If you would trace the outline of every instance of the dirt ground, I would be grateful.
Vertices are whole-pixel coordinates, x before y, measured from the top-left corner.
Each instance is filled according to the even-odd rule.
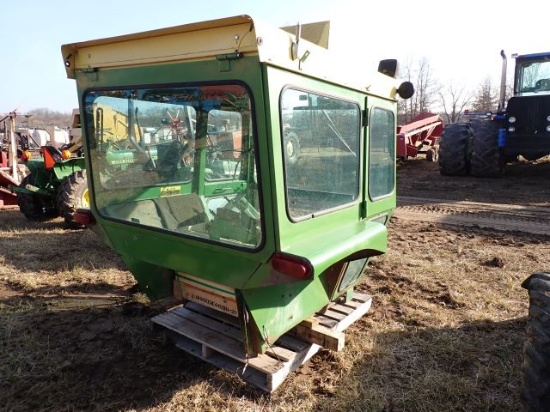
[[[429,198],[503,204],[512,204],[526,206],[548,206],[550,202],[550,156],[536,161],[521,160],[517,162],[507,164],[504,178],[451,177],[439,175],[437,162],[428,162],[420,156],[400,163],[398,167],[398,196],[414,196]]]
[[[509,165],[506,177],[495,179],[440,176],[437,165],[420,157],[398,164],[398,210],[391,222],[388,254],[371,262],[366,279],[357,289],[374,297],[370,312],[346,331],[346,345],[343,352],[321,351],[271,395],[262,394],[232,375],[182,353],[162,337],[148,319],[157,311],[135,288],[135,282],[117,256],[89,231],[66,231],[60,220],[43,223],[27,222],[17,210],[0,210],[0,402],[0,411],[192,411],[307,411],[515,411],[520,410],[519,398],[521,354],[528,302],[520,283],[532,272],[550,270],[550,234],[528,229],[550,223],[550,160]]]

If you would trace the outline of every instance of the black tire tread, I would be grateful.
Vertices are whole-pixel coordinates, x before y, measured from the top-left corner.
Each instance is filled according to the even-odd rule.
[[[468,123],[455,123],[446,125],[440,139],[439,144],[438,159],[440,174],[448,176],[461,176],[468,175],[470,167],[469,162],[472,136],[473,136],[471,128]]]
[[[533,275],[522,285],[529,290],[529,316],[526,330],[527,336],[523,352],[521,400],[527,412],[550,411],[550,273],[539,273]]]
[[[67,226],[77,228],[84,227],[81,225],[77,224],[74,220],[75,211],[79,208],[85,207],[83,200],[84,195],[87,190],[87,179],[85,169],[72,174],[62,182],[58,190],[57,199],[57,208],[60,214],[64,219]]]
[[[17,203],[21,212],[27,219],[35,221],[43,221],[55,218],[59,216],[54,204],[45,204],[39,196],[26,193],[17,193]],[[35,186],[36,184],[36,178],[34,174],[29,174],[20,182],[19,186],[23,188],[29,184]]]
[[[498,140],[499,126],[496,122],[489,120],[481,120],[472,123],[473,132],[474,136],[472,146],[471,175],[478,177],[500,177],[504,175],[505,165],[503,154],[498,145]]]

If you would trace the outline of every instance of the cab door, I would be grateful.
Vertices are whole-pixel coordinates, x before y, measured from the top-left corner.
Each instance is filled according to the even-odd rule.
[[[364,218],[369,219],[385,216],[389,217],[396,206],[396,127],[395,102],[371,97],[365,100],[366,111],[364,124],[365,148],[365,154],[363,171],[363,194],[364,198],[362,212]]]

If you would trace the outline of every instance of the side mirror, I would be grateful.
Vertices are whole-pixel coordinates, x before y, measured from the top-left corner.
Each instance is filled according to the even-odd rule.
[[[379,62],[378,68],[378,72],[394,78],[396,78],[398,67],[398,63],[397,59],[384,59]]]
[[[414,92],[414,87],[413,85],[410,81],[406,81],[402,83],[401,84],[397,90],[397,94],[402,98],[404,99],[408,99],[413,96]]]

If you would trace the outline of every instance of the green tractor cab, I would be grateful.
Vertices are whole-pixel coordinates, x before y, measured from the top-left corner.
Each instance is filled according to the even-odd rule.
[[[263,353],[281,336],[333,302],[352,300],[354,287],[364,278],[369,259],[387,251],[387,225],[396,206],[395,176],[396,94],[410,97],[411,87],[396,85],[394,60],[383,61],[380,69],[354,83],[346,78],[345,65],[335,67],[327,49],[286,31],[266,26],[248,16],[239,16],[118,37],[63,45],[62,54],[68,77],[75,79],[82,113],[82,127],[91,204],[89,210],[82,210],[77,218],[98,233],[120,255],[139,284],[152,300],[164,302],[175,297],[183,304],[201,304],[238,322],[247,359]]]

